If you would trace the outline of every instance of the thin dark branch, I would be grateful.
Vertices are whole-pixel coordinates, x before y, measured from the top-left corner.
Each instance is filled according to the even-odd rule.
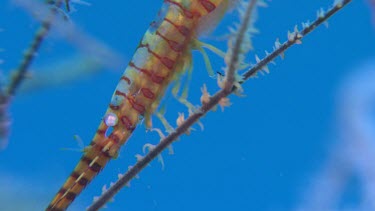
[[[347,5],[347,4],[351,2],[351,0],[343,0],[342,2],[338,4],[333,7],[322,16],[317,18],[315,21],[298,33],[296,33],[293,39],[288,39],[288,41],[284,42],[281,46],[263,59],[245,73],[243,75],[243,79],[246,80],[253,76],[261,69],[266,65],[268,64],[285,51],[290,47],[314,30],[316,27],[320,25],[326,21],[333,15]]]
[[[131,168],[112,186],[97,199],[87,210],[90,211],[94,211],[98,210],[102,207],[123,187],[154,159],[175,140],[187,131],[195,123],[209,111],[217,105],[221,99],[226,97],[234,91],[232,88],[232,92],[228,92],[223,89],[210,98],[208,103],[204,104],[193,114],[186,119],[175,131],[171,133],[150,151]],[[308,26],[299,33],[295,33],[294,37],[289,38],[288,41],[281,45],[273,52],[264,58],[254,66],[242,75],[244,80],[246,80],[255,75],[266,65],[272,61],[278,56],[282,55],[288,48],[299,41],[305,36],[314,30],[318,26],[324,22],[337,12],[347,5],[352,0],[343,0],[342,2],[334,6],[326,13],[316,19],[312,24]]]

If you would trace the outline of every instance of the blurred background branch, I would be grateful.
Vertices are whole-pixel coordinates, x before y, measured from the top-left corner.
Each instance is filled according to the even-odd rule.
[[[18,68],[11,72],[9,82],[6,86],[4,84],[0,90],[0,149],[4,149],[8,143],[8,139],[11,123],[9,112],[9,106],[13,96],[19,91],[22,93],[54,87],[80,80],[85,77],[92,75],[106,68],[116,69],[124,64],[123,57],[105,44],[86,34],[75,26],[63,9],[64,7],[69,12],[72,8],[70,4],[77,1],[51,0],[47,0],[43,3],[38,1],[12,0],[14,4],[24,9],[28,12],[35,18],[41,21],[41,25],[35,34],[33,39],[29,47],[25,52],[24,57],[18,67]],[[65,57],[60,60],[55,60],[50,64],[45,65],[32,68],[31,66],[40,49],[43,42],[49,34],[54,31],[58,32],[56,34],[71,43],[77,48],[84,52],[84,55],[77,54],[70,57]],[[87,5],[89,4],[79,0],[79,3]]]
[[[49,32],[58,9],[62,5],[62,0],[56,0],[49,10],[48,15],[43,21],[41,25],[37,31],[29,47],[26,51],[22,60],[17,69],[12,73],[8,87],[0,87],[1,91],[0,96],[0,149],[5,148],[8,142],[9,128],[11,124],[8,112],[8,107],[10,103],[11,99],[14,95],[16,91],[23,81],[27,76],[29,68],[42,43],[46,37]]]

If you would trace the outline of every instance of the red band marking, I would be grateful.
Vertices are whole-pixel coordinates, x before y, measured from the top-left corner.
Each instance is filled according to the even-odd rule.
[[[167,57],[163,57],[159,58],[164,65],[169,69],[171,70],[174,66],[175,63],[176,62],[172,60]]]
[[[150,71],[146,70],[147,69],[140,68],[136,66],[135,65],[132,61],[131,63],[130,61],[129,66],[134,68],[143,73],[149,76],[151,76],[151,75]]]
[[[208,0],[200,0],[200,2],[202,5],[209,13],[216,9],[216,7],[213,3]]]
[[[130,66],[145,74],[151,78],[152,82],[159,84],[160,84],[164,81],[165,77],[158,75],[154,74],[156,73],[150,74],[152,73],[148,70],[141,68],[137,67],[133,62],[130,62],[129,65]]]
[[[77,179],[80,175],[81,174],[75,171],[73,171],[70,176],[71,177],[75,179]]]
[[[113,110],[117,110],[121,107],[119,106],[117,106],[110,104],[109,107]]]
[[[92,159],[88,157],[84,156],[81,160],[81,161],[86,163],[88,166],[92,161]]]
[[[154,99],[155,95],[150,89],[146,88],[142,88],[141,91],[145,97],[150,99]]]
[[[131,84],[131,80],[127,77],[126,76],[122,76],[120,80],[123,80],[127,82],[129,86]]]
[[[189,36],[190,32],[189,28],[186,27],[182,25],[178,25],[173,22],[167,18],[164,18],[165,22],[166,21],[175,27],[182,35],[186,37]]]
[[[139,112],[140,115],[143,115],[145,112],[145,108],[142,104],[138,103],[133,99],[132,98],[128,98],[129,103],[130,103],[135,110]]]
[[[126,98],[127,97],[126,94],[118,90],[116,90],[115,93],[115,95],[119,95],[125,97]]]
[[[167,57],[163,57],[151,50],[149,44],[140,44],[139,47],[140,48],[144,47],[147,48],[148,52],[150,53],[161,61],[167,68],[171,70],[173,68],[175,61],[172,60]]]
[[[182,51],[184,47],[183,45],[175,41],[171,40],[167,38],[158,31],[156,31],[156,35],[160,36],[162,38],[167,42],[168,42],[169,47],[174,51],[178,53],[182,52]]]
[[[113,133],[112,132],[108,138],[112,140],[114,143],[118,144],[120,140],[120,138],[116,135]]]
[[[127,130],[132,131],[135,129],[135,125],[134,127],[132,123],[130,120],[127,116],[123,115],[125,116],[123,116],[120,118],[122,123],[124,124]]]
[[[89,180],[86,178],[82,177],[78,180],[78,184],[84,187],[89,183]]]
[[[106,130],[102,130],[98,129],[96,133],[100,135],[101,135],[105,134]]]
[[[106,151],[101,151],[101,154],[106,157],[110,159],[114,157],[110,155],[108,151],[110,151],[108,150]]]
[[[102,167],[101,165],[96,162],[94,163],[92,164],[94,165],[89,166],[89,169],[94,172],[97,173],[100,171],[101,171]]]
[[[171,49],[175,51],[176,52],[182,52],[182,51],[184,47],[183,45],[177,42],[170,40],[167,41]]]
[[[183,7],[183,5],[174,1],[170,0],[165,0],[165,2],[168,2],[175,5],[181,9],[184,13],[184,14],[187,18],[192,19],[194,18],[194,16],[198,17],[202,16],[200,14],[196,12],[192,12]]]
[[[178,29],[181,33],[182,34],[185,36],[189,36],[190,32],[190,29],[189,28],[182,25],[180,25],[179,24]]]
[[[161,84],[162,84],[165,78],[165,77],[158,75],[153,74],[151,77],[151,79],[154,83]]]
[[[67,189],[63,188],[61,188],[58,192],[58,193],[63,195],[64,194],[66,193]]]

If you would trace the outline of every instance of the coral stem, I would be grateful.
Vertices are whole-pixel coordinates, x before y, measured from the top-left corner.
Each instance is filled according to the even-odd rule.
[[[353,0],[342,0],[341,3],[338,3],[335,5],[322,16],[318,17],[315,21],[305,28],[299,33],[295,33],[295,35],[292,39],[288,39],[287,41],[282,44],[275,50],[270,54],[264,58],[260,61],[254,66],[242,75],[244,80],[246,80],[253,76],[263,67],[272,61],[277,57],[287,50],[290,47],[295,44],[299,41],[305,36],[311,32],[318,26],[327,21],[330,17],[336,13]]]
[[[123,187],[132,179],[138,175],[140,171],[144,168],[166,148],[175,140],[187,131],[196,122],[219,103],[220,99],[224,98],[231,94],[236,88],[232,88],[229,92],[224,89],[219,90],[214,96],[211,97],[209,101],[201,106],[197,111],[187,118],[184,122],[165,138],[142,158],[131,168],[112,186],[88,207],[87,211],[94,211],[98,210],[102,207]],[[344,0],[333,6],[328,12],[323,15],[318,17],[314,22],[299,33],[295,33],[295,36],[284,43],[242,75],[244,81],[255,75],[257,72],[261,71],[262,68],[284,52],[290,47],[295,44],[312,31],[318,26],[324,22],[337,12],[346,6],[352,0]]]

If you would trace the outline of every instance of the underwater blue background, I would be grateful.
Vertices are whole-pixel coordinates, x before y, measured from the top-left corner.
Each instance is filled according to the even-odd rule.
[[[329,27],[322,26],[304,39],[302,45],[295,46],[286,52],[284,61],[278,58],[275,65],[270,65],[271,73],[251,80],[244,84],[244,97],[230,96],[232,105],[224,111],[211,112],[203,119],[204,131],[195,125],[196,130],[173,144],[175,155],[163,154],[165,169],[156,160],[140,174],[140,178],[132,181],[130,188],[124,188],[108,206],[107,210],[235,210],[295,210],[302,207],[314,178],[340,141],[338,134],[337,99],[340,86],[347,76],[357,70],[364,63],[375,60],[375,31],[368,2],[357,0],[329,20]],[[8,147],[0,153],[0,211],[43,210],[71,172],[81,156],[81,152],[61,148],[79,148],[73,136],[78,134],[87,146],[95,132],[121,74],[147,28],[161,6],[162,1],[138,0],[121,1],[89,1],[91,6],[75,4],[76,11],[69,16],[81,31],[106,44],[119,53],[120,62],[106,61],[101,70],[75,81],[32,91],[20,91],[13,100],[10,109],[12,124]],[[254,53],[263,58],[264,50],[271,51],[276,38],[286,41],[287,30],[292,30],[295,24],[314,19],[319,8],[326,8],[333,3],[321,0],[310,1],[268,1],[268,8],[259,8],[259,16],[256,26],[260,32],[253,37],[254,50],[247,60],[255,63]],[[11,1],[1,0],[0,5],[0,49],[0,59],[4,61],[0,66],[5,78],[19,63],[39,24],[28,11],[15,5]],[[136,160],[134,156],[142,153],[142,146],[146,143],[157,143],[159,139],[156,133],[147,132],[141,125],[121,151],[119,158],[111,162],[74,202],[70,210],[82,210],[90,204],[94,196],[100,195],[102,187],[116,180],[118,174],[126,171]],[[63,62],[78,54],[95,54],[66,41],[62,32],[54,31],[43,44],[32,66],[34,72],[47,67],[48,71],[68,71],[74,63],[55,70],[54,62]],[[194,53],[194,71],[189,93],[189,100],[197,105],[201,96],[200,87],[205,83],[213,94],[218,88],[214,79],[208,77],[202,57],[199,53]],[[359,209],[363,184],[354,177],[348,183],[343,193],[338,198],[335,210]],[[237,13],[227,14],[217,30],[201,39],[222,49],[226,49],[227,42],[216,38],[228,33],[227,27],[238,21]],[[174,126],[178,111],[187,113],[187,108],[179,104],[169,92],[163,102],[167,105],[166,117]],[[210,58],[215,70],[220,71],[224,64],[222,58],[210,53]],[[154,118],[155,127],[161,127],[158,119]]]

